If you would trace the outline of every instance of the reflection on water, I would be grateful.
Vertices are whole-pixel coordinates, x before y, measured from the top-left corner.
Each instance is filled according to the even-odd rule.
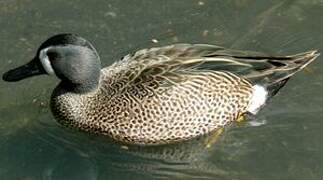
[[[55,122],[47,107],[50,94],[57,81],[46,77],[26,80],[15,84],[0,82],[0,157],[0,179],[22,179],[26,180],[43,179],[53,180],[60,179],[148,179],[157,178],[190,179],[323,179],[322,113],[322,60],[320,56],[310,67],[296,75],[273,101],[256,117],[228,128],[211,148],[205,148],[205,138],[173,145],[153,147],[124,147],[104,137],[90,135],[63,128]],[[321,22],[323,1],[317,0],[254,1],[246,0],[214,1],[209,0],[165,1],[131,0],[123,1],[111,0],[98,2],[51,0],[47,1],[35,0],[24,0],[0,1],[1,47],[0,51],[2,64],[0,68],[1,73],[10,68],[22,64],[31,58],[40,42],[54,34],[64,32],[78,33],[91,41],[97,47],[104,65],[108,65],[125,54],[139,48],[179,42],[200,43],[211,43],[233,48],[284,54],[295,53],[311,49],[323,49],[323,26]]]

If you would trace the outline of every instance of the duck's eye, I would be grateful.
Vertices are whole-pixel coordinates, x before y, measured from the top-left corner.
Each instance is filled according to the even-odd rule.
[[[59,56],[59,54],[55,52],[51,51],[47,51],[49,52],[46,52],[46,54],[49,60],[53,60],[58,58]]]

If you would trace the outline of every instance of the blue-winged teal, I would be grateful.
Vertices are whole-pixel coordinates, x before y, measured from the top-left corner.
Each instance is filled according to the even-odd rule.
[[[9,71],[2,76],[5,81],[17,81],[34,75],[47,74],[57,76],[61,81],[54,91],[51,98],[51,109],[58,122],[66,126],[78,128],[85,131],[107,135],[119,141],[135,144],[165,144],[188,139],[209,133],[235,121],[242,115],[248,112],[254,114],[264,105],[268,98],[272,97],[286,82],[293,75],[314,60],[319,55],[315,50],[290,56],[270,56],[259,53],[238,51],[212,45],[200,44],[178,44],[156,48],[144,49],[124,57],[119,61],[108,67],[101,69],[98,53],[88,41],[78,36],[71,34],[61,34],[52,37],[45,41],[39,48],[36,55],[28,64]]]

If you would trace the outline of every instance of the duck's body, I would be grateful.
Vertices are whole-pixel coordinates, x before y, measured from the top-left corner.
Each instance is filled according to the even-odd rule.
[[[278,57],[267,56],[259,53],[248,53],[230,50],[217,46],[203,45],[177,44],[163,47],[142,50],[127,56],[120,61],[99,71],[97,82],[85,80],[74,82],[76,81],[68,76],[75,76],[77,69],[63,76],[54,67],[58,65],[53,65],[55,73],[63,80],[55,89],[51,99],[51,107],[54,115],[60,123],[66,126],[75,127],[90,132],[108,135],[119,141],[134,144],[165,144],[188,139],[206,134],[237,120],[239,116],[249,112],[254,114],[262,107],[267,99],[276,93],[291,76],[311,62],[318,55],[313,51],[292,56]],[[47,67],[42,60],[45,71],[50,74],[52,66]],[[68,83],[73,82],[73,87]],[[82,88],[78,87],[82,83]]]
[[[194,74],[185,73],[185,78],[179,82],[170,82],[162,77],[159,78],[154,76],[140,77],[141,80],[137,82],[131,77],[126,75],[127,72],[117,71],[112,68],[106,68],[101,71],[101,79],[98,90],[94,92],[81,95],[69,92],[65,92],[60,86],[56,89],[52,97],[51,107],[55,115],[61,124],[79,128],[87,131],[109,135],[118,140],[129,143],[144,144],[164,144],[187,139],[208,133],[237,119],[238,115],[246,111],[251,99],[252,91],[251,84],[231,73],[225,72],[201,72]]]

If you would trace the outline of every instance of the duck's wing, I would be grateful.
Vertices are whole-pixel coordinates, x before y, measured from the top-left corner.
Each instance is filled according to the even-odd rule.
[[[218,46],[202,44],[177,44],[169,46],[140,50],[133,54],[125,56],[116,66],[120,67],[127,66],[128,82],[140,82],[146,78],[157,77],[176,83],[184,81],[189,78],[188,74],[197,74],[202,71],[227,71],[235,74],[247,80],[253,84],[259,84],[269,88],[267,89],[274,94],[293,74],[302,69],[316,58],[319,54],[315,51],[311,51],[289,56],[272,56],[256,52],[231,50]]]

